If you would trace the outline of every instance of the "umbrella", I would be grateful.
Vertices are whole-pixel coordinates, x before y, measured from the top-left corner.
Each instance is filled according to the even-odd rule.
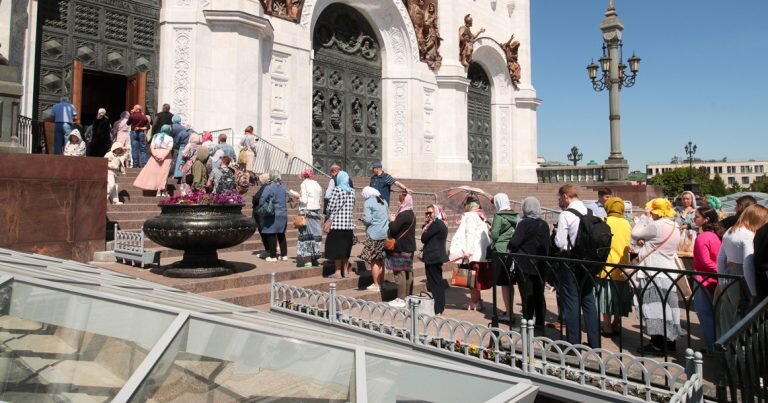
[[[466,199],[472,196],[479,200],[481,208],[485,214],[492,214],[496,211],[493,201],[493,196],[481,189],[467,186],[460,186],[441,191],[437,193],[437,198],[438,204],[442,205],[446,211],[464,212],[464,206]]]

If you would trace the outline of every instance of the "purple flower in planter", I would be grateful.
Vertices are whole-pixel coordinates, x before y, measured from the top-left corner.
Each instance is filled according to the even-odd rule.
[[[163,205],[237,205],[244,204],[244,198],[238,193],[234,191],[228,191],[224,193],[214,193],[208,194],[203,190],[197,192],[181,196],[172,196],[162,200],[160,203]]]

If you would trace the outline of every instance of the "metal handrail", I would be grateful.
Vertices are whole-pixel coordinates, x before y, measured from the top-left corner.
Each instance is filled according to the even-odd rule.
[[[718,339],[715,343],[715,348],[720,351],[726,351],[729,344],[733,343],[737,337],[739,337],[750,325],[759,320],[762,319],[761,315],[768,312],[768,296],[754,308],[735,325]]]

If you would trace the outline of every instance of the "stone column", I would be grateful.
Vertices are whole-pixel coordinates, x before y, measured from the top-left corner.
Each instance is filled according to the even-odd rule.
[[[442,116],[437,121],[437,127],[436,138],[438,154],[436,161],[437,166],[433,178],[438,179],[462,180],[467,181],[472,179],[472,168],[468,159],[467,116],[467,94],[470,81],[463,75],[441,75],[437,77],[438,93],[436,98],[437,102],[437,116]],[[457,68],[458,72],[464,71]]]
[[[16,66],[0,65],[0,152],[8,152],[23,153],[27,150],[20,145],[17,131],[18,129],[18,118],[20,111],[20,102],[23,91],[23,86],[17,82],[18,72]]]

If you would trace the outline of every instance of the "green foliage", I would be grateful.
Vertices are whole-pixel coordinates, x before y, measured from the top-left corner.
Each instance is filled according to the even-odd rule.
[[[742,191],[743,189],[741,185],[737,182],[733,182],[735,183],[729,188],[729,193],[737,193]]]
[[[768,193],[768,176],[764,175],[763,176],[756,178],[753,182],[750,187],[750,190],[754,192],[759,192]]]
[[[715,195],[713,196],[721,197],[729,194],[728,189],[724,181],[720,175],[716,173],[715,178],[711,180],[710,190],[710,194]]]
[[[700,185],[701,194],[714,194],[712,190],[712,180],[709,179],[706,172],[695,168],[691,169],[687,167],[681,167],[655,176],[648,181],[649,184],[661,186],[666,197],[674,197],[683,192],[685,184],[689,182],[689,177],[692,177],[694,181]]]

